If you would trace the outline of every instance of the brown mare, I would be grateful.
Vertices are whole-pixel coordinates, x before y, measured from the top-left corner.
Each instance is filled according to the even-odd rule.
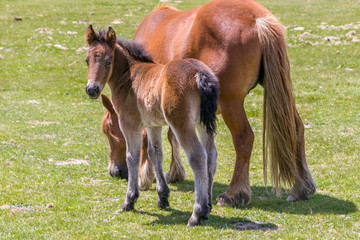
[[[109,98],[105,95],[101,93],[101,101],[106,110],[103,117],[101,127],[102,125],[102,131],[108,138],[110,147],[109,148],[109,159],[108,168],[109,174],[113,177],[128,178],[128,174],[126,162],[126,144],[124,136],[120,129],[119,124],[118,117]],[[139,177],[139,190],[148,190],[152,185],[154,178],[153,167],[151,162],[148,157],[147,151],[148,147],[148,141],[146,131],[143,129],[143,140],[140,158]],[[176,138],[170,129],[168,132],[168,138],[172,148],[172,159],[169,172],[167,173],[165,178],[167,183],[180,182],[186,179],[185,171],[180,158],[180,153],[174,151],[179,151],[179,147]]]
[[[169,190],[163,174],[162,166],[161,127],[167,123],[171,128],[181,146],[184,150],[194,174],[195,198],[192,215],[188,222],[189,226],[199,225],[201,221],[207,219],[212,207],[211,201],[212,195],[213,178],[216,170],[217,151],[214,142],[214,135],[216,124],[217,101],[219,92],[219,87],[217,78],[207,66],[198,60],[192,59],[177,60],[171,61],[164,65],[153,62],[139,44],[135,42],[128,42],[117,38],[114,30],[110,26],[108,32],[100,31],[97,35],[90,24],[86,32],[86,41],[89,46],[86,56],[86,61],[88,65],[88,80],[86,91],[89,97],[93,99],[98,98],[105,85],[109,86],[115,111],[119,118],[119,124],[126,142],[126,159],[128,170],[128,187],[125,201],[121,208],[125,211],[133,210],[135,203],[139,196],[138,175],[143,134],[141,129],[145,128],[148,136],[148,155],[154,167],[156,178],[156,189],[158,193],[158,205],[161,209],[169,207]],[[197,129],[199,133],[200,142],[196,133]]]
[[[214,0],[200,7],[186,11],[179,11],[172,7],[162,6],[151,12],[143,21],[138,28],[133,39],[141,42],[145,49],[157,63],[166,63],[175,59],[195,58],[205,63],[215,74],[219,78],[221,92],[219,98],[219,108],[225,122],[231,133],[233,142],[236,152],[236,161],[232,179],[227,191],[217,197],[219,205],[239,206],[249,203],[251,199],[251,191],[249,181],[249,167],[254,135],[246,116],[244,108],[244,100],[249,91],[259,83],[264,89],[263,152],[265,182],[266,174],[267,159],[270,159],[273,184],[278,190],[281,182],[292,187],[287,200],[292,201],[307,199],[316,191],[315,183],[309,171],[305,155],[304,126],[296,108],[292,88],[289,63],[286,50],[283,27],[269,11],[258,3],[252,0]]]

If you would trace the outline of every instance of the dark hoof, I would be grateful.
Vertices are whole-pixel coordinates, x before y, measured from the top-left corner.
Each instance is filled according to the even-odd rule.
[[[159,190],[158,188],[158,200],[157,205],[158,207],[163,209],[168,208],[170,207],[168,199],[169,199],[170,191],[168,187],[166,186],[164,186],[162,190]]]
[[[203,205],[203,206],[196,204],[194,207],[194,211],[191,217],[188,221],[187,227],[188,225],[189,227],[201,225],[202,220],[203,221],[207,221],[210,211],[209,205]]]
[[[158,200],[157,205],[158,207],[162,209],[166,209],[170,207],[170,205],[168,201],[169,200]]]
[[[201,216],[200,219],[200,221],[208,221],[209,218],[208,215],[204,215],[206,216]]]
[[[134,210],[134,204],[128,204],[124,203],[123,205],[122,203],[121,209],[122,207],[122,211],[130,211]]]
[[[217,197],[217,205],[220,206],[237,207],[241,207],[246,205],[250,203],[251,199],[251,197],[246,194],[242,193],[235,194],[234,196],[230,196],[229,194],[225,193],[221,194]]]
[[[190,227],[198,226],[201,225],[201,222],[208,221],[208,214],[207,214],[205,215],[204,215],[197,217],[192,216],[188,221],[188,222],[187,226]]]
[[[199,218],[196,218],[192,216],[188,221],[187,226],[188,227],[190,227],[199,226],[201,223]]]

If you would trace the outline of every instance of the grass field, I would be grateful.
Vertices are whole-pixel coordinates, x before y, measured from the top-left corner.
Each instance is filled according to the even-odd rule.
[[[286,189],[278,199],[272,192],[270,186],[265,186],[262,171],[262,147],[261,142],[263,93],[261,87],[254,89],[246,99],[247,114],[256,136],[250,169],[250,179],[252,190],[252,203],[239,209],[214,206],[209,220],[201,227],[187,228],[186,224],[192,210],[193,196],[193,179],[189,166],[185,164],[188,178],[185,182],[171,185],[170,210],[161,210],[156,207],[157,196],[154,185],[150,191],[142,192],[133,212],[120,212],[120,206],[125,196],[127,183],[123,180],[111,178],[106,171],[108,148],[107,139],[100,133],[100,123],[104,109],[99,101],[89,100],[85,92],[87,77],[87,68],[84,62],[85,52],[84,32],[91,22],[96,29],[112,25],[120,37],[131,38],[140,22],[160,2],[133,0],[57,1],[35,0],[30,1],[10,0],[1,0],[0,11],[0,239],[225,239],[360,239],[360,233],[360,68],[360,2],[345,0],[290,1],[258,0],[275,14],[287,29],[288,52],[292,68],[292,76],[298,109],[306,126],[306,150],[309,166],[319,190],[311,200],[292,203],[286,202]],[[220,116],[216,140],[219,153],[218,168],[215,178],[214,197],[225,191],[232,175],[235,155],[230,135]],[[183,11],[204,4],[205,0],[192,1],[184,0],[167,2]],[[169,144],[164,140],[165,170],[168,171],[170,152]]]

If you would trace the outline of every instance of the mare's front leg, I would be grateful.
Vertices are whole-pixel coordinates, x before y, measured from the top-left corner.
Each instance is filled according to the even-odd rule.
[[[162,168],[163,156],[161,140],[161,127],[155,127],[153,128],[147,128],[146,130],[148,134],[148,154],[151,161],[155,170],[156,178],[156,188],[158,195],[158,200],[157,205],[161,208],[166,208],[170,206],[168,201],[169,195],[169,189],[166,183]]]
[[[122,206],[122,211],[129,211],[134,209],[134,206],[139,196],[138,178],[139,164],[140,155],[141,143],[142,138],[141,129],[136,130],[129,128],[122,128],[125,129],[124,134],[126,141],[127,149],[126,158],[128,169],[128,187],[126,196],[125,201]]]

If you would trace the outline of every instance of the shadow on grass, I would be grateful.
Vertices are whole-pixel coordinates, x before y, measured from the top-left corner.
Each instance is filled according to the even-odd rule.
[[[250,209],[254,208],[272,212],[307,215],[316,214],[349,214],[357,211],[356,205],[352,202],[340,199],[317,193],[308,200],[293,202],[287,202],[286,199],[288,195],[287,190],[283,189],[280,197],[275,196],[272,192],[272,187],[252,186],[252,199],[251,203],[241,208],[244,209]],[[194,186],[193,181],[183,181],[185,182],[170,184],[178,188],[174,191],[181,191],[188,192],[194,190]],[[228,186],[224,184],[216,183],[215,181],[213,189],[213,204],[216,204],[216,197],[225,191]]]
[[[263,223],[253,222],[245,218],[233,218],[235,217],[228,218],[224,218],[210,214],[209,220],[201,223],[201,226],[207,226],[212,227],[216,229],[232,229],[237,231],[254,230],[267,231],[271,230],[274,231],[278,230],[278,226],[272,223]],[[172,213],[169,215],[164,215],[156,213],[142,212],[142,214],[146,214],[152,216],[159,218],[148,225],[155,225],[159,224],[164,225],[186,225],[191,215],[191,212],[185,211],[181,211],[171,208],[165,211]]]

